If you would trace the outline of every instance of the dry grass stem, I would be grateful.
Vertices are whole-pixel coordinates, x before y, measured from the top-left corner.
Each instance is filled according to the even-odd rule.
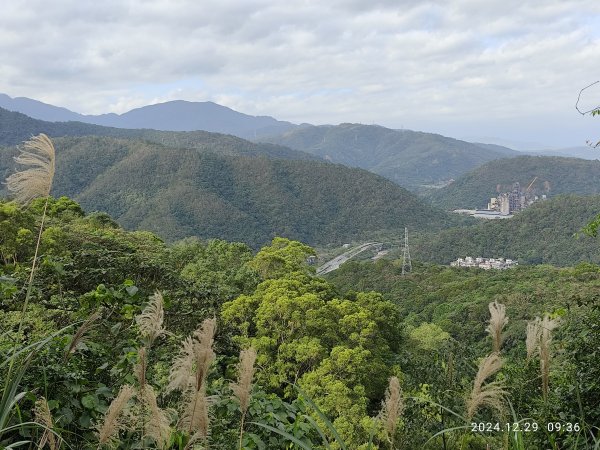
[[[112,402],[105,414],[103,422],[100,426],[97,427],[97,433],[98,441],[101,446],[104,445],[113,446],[118,443],[118,431],[125,427],[121,419],[121,416],[129,401],[135,395],[135,389],[129,385],[123,385],[118,394]]]
[[[243,415],[247,410],[251,398],[252,382],[255,370],[254,365],[257,355],[256,350],[251,347],[249,349],[240,351],[240,361],[238,367],[238,379],[236,383],[231,383],[230,386],[235,396],[240,404],[240,408]]]
[[[551,334],[553,330],[557,328],[559,324],[559,318],[552,319],[546,314],[541,322],[541,332],[539,341],[540,361],[540,367],[542,378],[542,391],[544,399],[547,399],[549,388],[549,376],[551,353],[551,344],[552,338]]]
[[[187,432],[191,435],[195,435],[201,439],[205,439],[209,436],[210,423],[209,410],[210,402],[206,395],[204,387],[201,387],[200,389],[194,392],[189,392],[189,397],[187,398],[186,405],[178,425],[179,429]]]
[[[156,395],[152,386],[145,384],[142,394],[143,401],[147,407],[149,417],[145,424],[145,434],[155,441],[157,448],[162,449],[166,448],[171,434],[170,423],[169,419],[166,414],[158,405]]]
[[[527,359],[529,360],[533,355],[538,348],[541,332],[541,325],[540,318],[536,316],[536,319],[527,323],[526,334],[526,341]]]
[[[20,150],[20,154],[15,159],[16,163],[30,168],[19,171],[9,176],[6,181],[8,190],[14,194],[15,199],[18,203],[26,205],[36,198],[49,196],[55,171],[55,150],[52,142],[48,136],[44,134],[40,134],[25,142]]]
[[[136,322],[139,328],[139,331],[143,339],[147,340],[147,346],[151,346],[155,339],[164,334],[166,330],[163,328],[164,314],[164,300],[161,293],[157,291],[154,295],[150,297],[150,301],[141,313],[136,318]]]
[[[101,316],[100,311],[96,311],[79,327],[73,336],[69,345],[64,353],[63,360],[66,360],[70,355],[74,353],[79,345],[84,342],[86,333],[91,329],[95,321],[97,321]]]
[[[47,443],[51,450],[58,450],[60,445],[56,437],[52,431],[54,427],[52,417],[47,400],[43,397],[35,402],[34,413],[36,422],[46,427],[38,444],[38,449],[42,449]]]
[[[503,367],[503,361],[497,353],[492,353],[480,362],[478,372],[475,378],[472,390],[466,402],[467,412],[467,416],[469,420],[473,417],[475,413],[479,408],[487,406],[502,413],[504,409],[504,401],[503,397],[507,394],[501,382],[491,382],[484,385],[485,380],[498,372]]]
[[[146,382],[146,369],[147,365],[146,356],[147,351],[145,347],[141,347],[138,351],[138,360],[134,368],[134,372],[140,386],[140,392],[143,392]]]
[[[404,408],[404,404],[400,384],[397,377],[391,377],[389,383],[382,406],[380,413],[381,420],[383,421],[383,426],[392,447],[397,427],[398,420],[402,415]]]
[[[490,319],[489,324],[486,328],[486,331],[492,336],[493,352],[499,352],[502,344],[502,331],[504,327],[508,322],[508,318],[506,316],[505,305],[496,301],[489,303]]]

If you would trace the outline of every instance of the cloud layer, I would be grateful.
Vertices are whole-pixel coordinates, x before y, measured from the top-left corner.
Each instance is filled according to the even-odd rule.
[[[439,1],[345,0],[284,2],[272,0],[106,0],[101,2],[29,0],[5,4],[0,19],[0,91],[12,96],[27,96],[85,113],[122,112],[145,104],[176,99],[199,101],[212,100],[248,114],[269,115],[294,122],[333,123],[348,121],[433,131],[455,136],[493,136],[559,145],[575,145],[600,134],[600,121],[581,117],[573,109],[580,88],[600,78],[600,4],[597,0],[557,1],[512,0],[494,1],[467,0]],[[586,92],[584,104],[600,103],[600,88]]]

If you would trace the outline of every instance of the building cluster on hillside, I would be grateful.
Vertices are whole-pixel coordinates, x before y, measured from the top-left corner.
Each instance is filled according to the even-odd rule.
[[[520,184],[517,182],[513,184],[513,188],[511,192],[498,194],[500,196],[491,198],[487,210],[490,211],[495,211],[502,215],[510,215],[523,210],[537,201],[546,199],[546,195],[539,196],[531,193],[528,187],[524,192],[521,188]]]
[[[474,258],[468,256],[464,258],[459,258],[455,261],[451,262],[451,267],[475,267],[488,270],[489,269],[506,269],[514,267],[519,263],[511,259],[497,258],[488,258],[478,257]]]

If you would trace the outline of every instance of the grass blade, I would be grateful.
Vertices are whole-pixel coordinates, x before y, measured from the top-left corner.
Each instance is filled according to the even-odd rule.
[[[341,450],[348,450],[344,442],[339,435],[337,431],[333,425],[319,408],[314,403],[306,393],[297,385],[293,385],[294,387],[303,398],[312,408],[316,412],[320,419],[324,422],[326,426],[334,437]]]
[[[313,448],[298,439],[294,436],[284,431],[269,425],[264,424],[256,422],[250,422],[250,424],[256,425],[276,433],[278,434],[299,446],[305,450],[312,450]]]

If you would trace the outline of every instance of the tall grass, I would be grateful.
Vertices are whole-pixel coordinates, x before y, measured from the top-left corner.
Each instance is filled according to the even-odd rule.
[[[21,335],[28,304],[30,300],[49,198],[55,171],[55,148],[48,135],[40,134],[23,143],[19,155],[15,158],[15,162],[24,168],[9,176],[6,181],[7,188],[13,195],[16,202],[24,206],[28,205],[33,199],[41,197],[46,199],[44,206],[25,297],[21,312],[17,335]],[[36,351],[49,342],[48,339],[32,345],[26,345],[20,349],[16,348],[0,367],[9,364],[0,401],[0,444],[3,435],[17,427],[8,425],[18,404],[27,392],[18,392],[20,383]],[[40,404],[38,410],[42,423],[37,422],[19,423],[18,427],[34,426],[46,429],[41,440],[48,442],[51,448],[56,447],[57,443],[52,428],[43,422],[49,420],[49,411]],[[23,441],[9,445],[5,448],[14,448],[18,445],[24,445],[29,441]],[[30,350],[24,360],[20,357],[26,350]],[[20,368],[14,369],[19,359]]]
[[[252,381],[255,369],[254,364],[257,356],[256,351],[252,346],[249,349],[240,351],[240,361],[238,367],[238,381],[229,385],[240,405],[241,416],[240,425],[239,446],[239,450],[242,450],[242,445],[245,416],[250,403],[252,387]]]

